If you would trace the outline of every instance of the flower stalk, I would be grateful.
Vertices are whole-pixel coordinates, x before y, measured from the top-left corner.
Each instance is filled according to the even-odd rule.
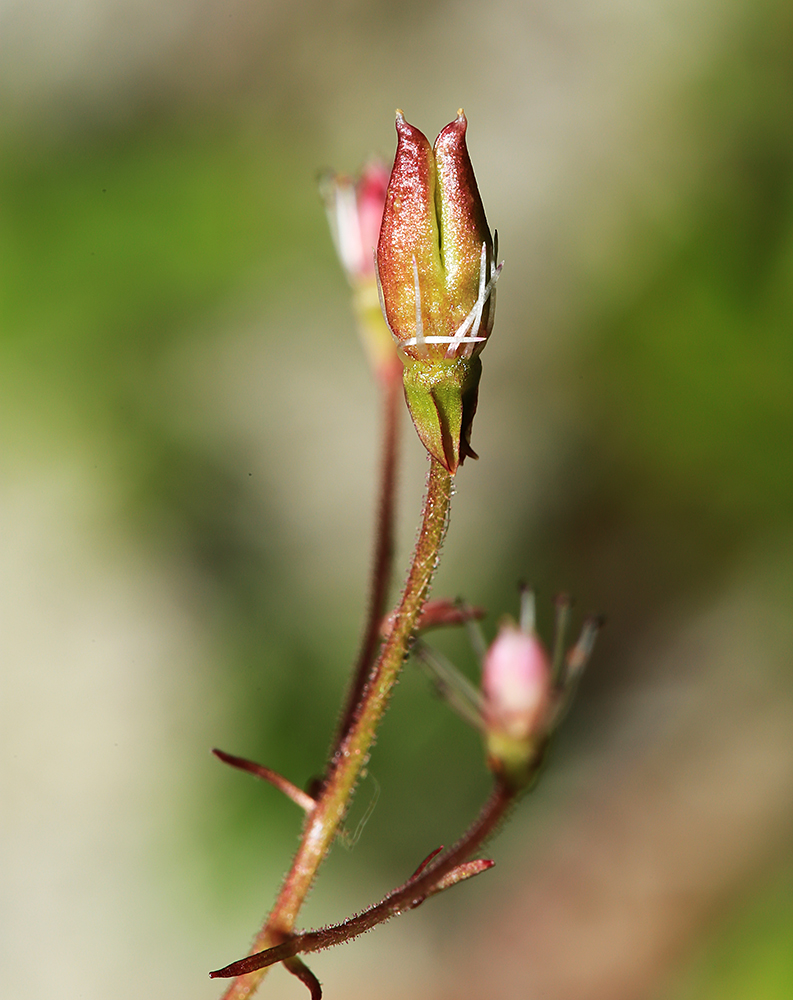
[[[397,469],[400,434],[400,393],[402,366],[394,342],[379,305],[378,288],[375,270],[375,251],[382,223],[390,171],[380,159],[374,157],[365,167],[357,180],[341,174],[325,174],[320,185],[334,245],[353,294],[353,308],[362,344],[379,387],[382,403],[382,436],[380,481],[373,561],[370,580],[368,610],[361,643],[332,747],[331,759],[348,730],[374,660],[380,637],[380,623],[386,612],[393,567]]]
[[[380,722],[405,659],[436,568],[448,521],[452,489],[451,475],[436,461],[431,459],[423,507],[422,522],[405,588],[394,618],[392,630],[383,645],[345,735],[333,755],[324,784],[314,807],[307,815],[299,847],[271,914],[252,945],[253,954],[291,939],[298,913],[342,823],[357,782],[366,763]],[[222,1000],[246,1000],[254,993],[265,973],[265,968],[261,967],[246,974],[236,975]]]
[[[388,369],[391,374],[381,379],[381,392],[383,416],[383,439],[381,472],[373,566],[371,573],[369,604],[363,636],[333,746],[332,760],[340,743],[348,732],[372,667],[380,640],[381,624],[386,612],[393,567],[396,500],[396,483],[400,433],[401,391],[399,376],[394,377],[395,368]]]

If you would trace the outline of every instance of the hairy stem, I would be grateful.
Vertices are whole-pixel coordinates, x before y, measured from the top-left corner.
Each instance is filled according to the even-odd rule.
[[[331,760],[323,787],[314,808],[307,814],[300,845],[269,918],[253,943],[250,953],[257,953],[287,940],[292,934],[298,913],[319,868],[329,850],[351,800],[356,784],[367,761],[378,727],[403,664],[438,561],[447,523],[452,490],[452,477],[435,459],[431,459],[421,527],[404,591],[393,620],[393,627],[381,650],[352,712],[349,725]],[[249,974],[234,978],[222,1000],[245,1000],[254,993],[265,973],[263,968]]]
[[[338,747],[348,732],[372,667],[380,638],[380,628],[387,609],[388,594],[393,568],[394,536],[396,497],[396,472],[399,448],[399,419],[401,411],[402,382],[401,368],[392,366],[381,380],[383,407],[383,447],[375,545],[370,588],[368,613],[360,649],[345,701],[331,755],[332,762]]]
[[[487,839],[495,832],[517,797],[517,790],[498,780],[493,791],[476,820],[452,848],[432,855],[406,883],[394,890],[378,903],[340,924],[293,936],[276,945],[213,973],[214,978],[260,971],[280,961],[290,960],[295,956],[322,950],[349,941],[406,910],[415,908],[436,891],[440,881],[479,850]]]

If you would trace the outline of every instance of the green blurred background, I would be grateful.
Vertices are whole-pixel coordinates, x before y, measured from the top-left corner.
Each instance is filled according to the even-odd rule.
[[[38,1000],[219,997],[206,972],[242,955],[271,903],[300,831],[294,806],[209,757],[212,745],[262,761],[302,785],[321,768],[361,626],[373,515],[379,413],[315,185],[322,167],[355,171],[372,151],[392,155],[394,107],[432,136],[464,105],[479,185],[506,262],[472,442],[482,457],[461,471],[437,592],[487,606],[491,635],[500,614],[516,610],[518,579],[536,584],[545,629],[555,591],[571,590],[581,611],[606,611],[609,623],[541,785],[490,849],[496,869],[352,945],[314,959],[328,997],[585,1000],[789,999],[793,992],[793,685],[791,681],[793,520],[793,12],[783,2],[667,2],[319,3],[100,0],[78,5],[6,2],[0,10],[0,384],[1,547],[3,992]],[[354,851],[336,848],[305,910],[306,925],[337,920],[383,895],[439,843],[449,843],[475,813],[488,787],[479,744],[407,667],[350,819],[354,825],[379,786],[379,802]],[[406,423],[397,583],[413,539],[426,462]],[[299,998],[305,988],[276,969],[260,995]],[[477,666],[463,636],[436,640],[473,677]]]

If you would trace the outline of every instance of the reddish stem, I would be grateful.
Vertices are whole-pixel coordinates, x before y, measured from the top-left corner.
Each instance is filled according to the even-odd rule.
[[[392,630],[384,642],[353,714],[347,734],[338,746],[315,806],[307,816],[298,850],[269,918],[255,939],[251,951],[257,953],[291,940],[297,914],[338,831],[361,773],[368,760],[378,727],[402,667],[434,574],[446,529],[452,490],[451,475],[435,460],[431,458],[421,526],[408,576]],[[256,989],[266,969],[263,964],[250,975],[236,976],[224,994],[224,1000],[246,1000]]]
[[[375,548],[370,585],[369,608],[362,641],[329,759],[333,760],[339,746],[348,733],[372,667],[381,637],[380,628],[387,609],[388,594],[393,568],[396,492],[396,475],[399,447],[399,421],[402,391],[401,366],[392,365],[381,377],[383,409],[383,441],[380,486],[377,514]]]
[[[322,991],[320,983],[308,967],[296,956],[295,956],[284,961],[284,965],[287,970],[302,982],[309,990],[311,996],[311,1000],[322,1000]]]
[[[379,902],[343,923],[293,936],[275,946],[231,964],[210,974],[214,978],[238,976],[264,968],[297,955],[317,951],[349,941],[404,911],[420,905],[433,891],[442,879],[477,852],[498,827],[518,795],[515,789],[498,780],[479,816],[452,848],[423,862],[414,876]]]

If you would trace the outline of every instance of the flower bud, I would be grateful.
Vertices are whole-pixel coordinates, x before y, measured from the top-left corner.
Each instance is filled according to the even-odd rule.
[[[482,681],[483,715],[489,766],[515,788],[521,788],[528,780],[538,753],[542,750],[548,731],[552,705],[552,673],[550,659],[542,644],[533,632],[523,631],[510,622],[504,624],[485,656]]]
[[[462,111],[438,136],[432,148],[422,132],[408,123],[398,110],[396,122],[398,146],[389,184],[377,251],[377,267],[384,315],[400,350],[405,367],[404,380],[406,399],[418,433],[427,450],[453,474],[467,456],[476,457],[468,442],[476,406],[481,366],[478,356],[492,329],[495,307],[494,286],[501,269],[495,266],[494,247],[465,143],[466,119]]]
[[[382,221],[389,175],[388,167],[380,159],[373,159],[366,166],[357,180],[347,176],[328,173],[321,179],[320,186],[335,247],[353,293],[355,311],[361,338],[372,368],[381,379],[386,380],[399,374],[401,367],[390,332],[384,322],[379,303],[374,257]]]

